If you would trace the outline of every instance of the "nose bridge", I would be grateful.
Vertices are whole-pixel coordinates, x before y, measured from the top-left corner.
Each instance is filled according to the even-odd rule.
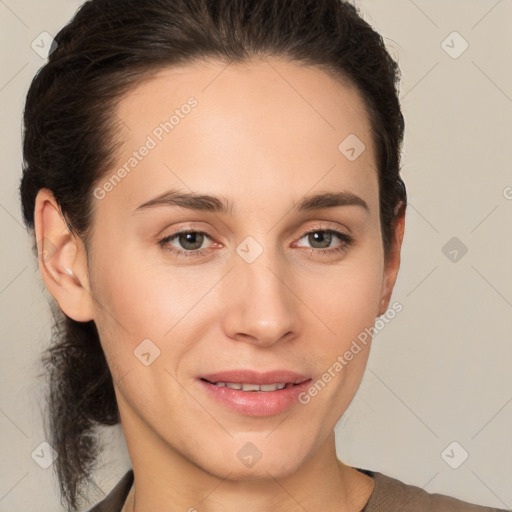
[[[269,345],[276,342],[289,332],[295,332],[299,329],[297,309],[297,303],[290,289],[294,289],[285,265],[280,255],[276,245],[269,242],[271,235],[265,237],[265,243],[248,236],[237,248],[237,262],[230,282],[231,308],[227,317],[226,329],[231,337],[249,339],[260,344]]]

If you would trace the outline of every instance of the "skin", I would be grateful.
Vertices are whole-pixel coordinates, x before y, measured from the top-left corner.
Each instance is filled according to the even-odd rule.
[[[117,110],[123,144],[116,159],[120,167],[158,125],[194,95],[199,103],[113,190],[94,202],[93,237],[87,253],[81,241],[70,234],[52,193],[43,189],[36,198],[36,238],[50,240],[55,247],[53,257],[39,263],[44,282],[64,313],[78,321],[95,320],[113,378],[123,427],[136,479],[123,511],[175,510],[236,511],[243,502],[245,511],[360,511],[373,493],[374,480],[337,459],[333,429],[355,395],[367,364],[369,343],[306,405],[298,403],[282,414],[256,417],[239,414],[207,397],[196,378],[209,372],[238,368],[264,371],[285,368],[319,378],[388,307],[398,271],[404,227],[403,213],[397,220],[388,259],[384,258],[381,234],[377,172],[368,116],[357,90],[334,79],[319,69],[274,58],[227,66],[214,61],[162,70],[123,96]],[[213,213],[166,205],[132,212],[141,204],[173,188],[229,198],[235,204],[232,213]],[[307,194],[348,191],[362,198],[370,209],[349,205],[297,213],[291,208]],[[182,256],[171,253],[157,241],[187,227],[208,234],[194,246],[181,236],[167,243],[167,247],[189,251],[199,246],[207,251],[202,255]],[[337,148],[353,132],[367,147],[357,159],[351,162]],[[147,337],[160,349],[160,355],[147,367],[134,356],[134,350]],[[248,264],[235,250],[250,235],[264,250],[254,262]],[[319,232],[319,227],[350,234],[354,241],[347,246],[336,235],[322,244],[303,232]],[[250,468],[241,463],[236,453],[249,441],[261,451],[261,459]],[[343,251],[322,255],[323,250],[345,246]]]

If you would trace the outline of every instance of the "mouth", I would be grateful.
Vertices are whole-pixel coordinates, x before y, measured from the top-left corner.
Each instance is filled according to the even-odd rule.
[[[269,416],[283,413],[293,406],[299,403],[299,395],[307,390],[313,380],[310,376],[288,371],[277,371],[261,373],[250,370],[233,370],[206,375],[198,378],[198,382],[208,398],[237,414],[247,416]]]

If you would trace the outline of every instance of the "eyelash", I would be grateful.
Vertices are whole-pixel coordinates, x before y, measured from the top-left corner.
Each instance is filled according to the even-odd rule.
[[[310,247],[306,247],[311,251],[311,255],[315,252],[325,255],[329,255],[346,252],[348,248],[353,242],[353,238],[349,235],[345,233],[331,229],[326,229],[318,227],[315,227],[304,232],[300,235],[299,240],[310,234],[320,232],[337,236],[342,242],[340,246],[332,248],[322,249],[317,249]],[[161,239],[157,242],[163,249],[172,253],[178,256],[183,256],[187,257],[196,256],[198,257],[206,255],[210,249],[185,250],[170,248],[167,244],[181,235],[191,233],[205,235],[208,239],[212,240],[212,237],[205,232],[192,229],[186,229],[174,233]]]

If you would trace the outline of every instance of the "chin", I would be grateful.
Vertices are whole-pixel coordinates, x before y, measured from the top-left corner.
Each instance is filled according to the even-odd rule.
[[[208,460],[203,460],[205,469],[223,478],[228,475],[229,480],[237,480],[242,481],[268,479],[272,477],[279,478],[284,478],[296,472],[308,457],[307,453],[298,452],[297,447],[304,446],[302,442],[288,438],[290,442],[276,443],[277,439],[270,443],[258,438],[251,442],[251,436],[233,443],[234,447],[225,447],[222,454],[217,453]]]
[[[216,464],[212,465],[210,460],[207,465],[201,465],[202,470],[221,479],[226,479],[230,481],[236,481],[245,482],[259,480],[267,480],[271,478],[285,478],[296,472],[300,466],[300,460],[287,461],[277,460],[263,461],[263,458],[251,467],[247,467],[239,462],[222,460]]]

